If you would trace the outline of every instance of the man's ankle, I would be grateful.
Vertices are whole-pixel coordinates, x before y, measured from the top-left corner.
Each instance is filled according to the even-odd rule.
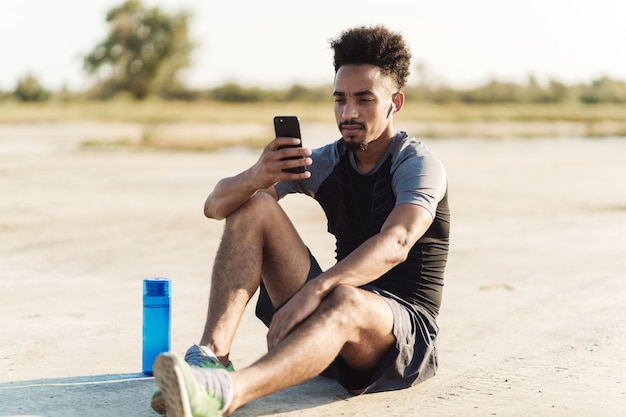
[[[217,347],[216,343],[208,342],[203,339],[199,344],[199,345],[207,348],[211,351],[224,367],[228,367],[231,363],[229,358],[230,352],[224,352]]]
[[[217,357],[217,358],[224,367],[228,367],[230,365],[229,354],[228,354],[224,356],[220,356],[216,355]]]

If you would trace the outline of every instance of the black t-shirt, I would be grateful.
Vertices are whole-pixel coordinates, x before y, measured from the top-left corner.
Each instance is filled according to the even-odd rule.
[[[447,181],[445,171],[439,159],[422,143],[401,132],[395,136],[386,153],[373,170],[365,174],[358,173],[352,151],[346,150],[342,140],[314,150],[312,155],[313,163],[309,168],[312,177],[301,181],[278,183],[276,187],[279,197],[295,192],[304,193],[313,197],[318,201],[325,213],[328,221],[328,231],[336,237],[336,260],[340,261],[365,241],[380,231],[384,222],[394,207],[399,204],[416,204],[425,208],[433,215],[434,221],[427,231],[411,249],[406,260],[375,280],[371,284],[391,292],[410,303],[421,305],[436,318],[441,302],[441,296],[449,243],[450,214],[447,195]]]

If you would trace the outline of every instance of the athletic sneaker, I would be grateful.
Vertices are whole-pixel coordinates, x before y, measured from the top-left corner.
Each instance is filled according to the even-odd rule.
[[[230,404],[233,394],[232,380],[229,372],[224,369],[191,367],[181,356],[170,353],[165,353],[158,356],[153,367],[154,377],[165,399],[168,417],[221,417]]]
[[[187,351],[184,358],[189,365],[202,368],[211,368],[226,369],[227,371],[231,371],[235,370],[231,361],[226,367],[221,363],[215,354],[207,347],[194,344]],[[151,401],[151,406],[153,410],[160,414],[165,415],[166,413],[166,404],[165,399],[160,390],[157,390],[153,395]]]

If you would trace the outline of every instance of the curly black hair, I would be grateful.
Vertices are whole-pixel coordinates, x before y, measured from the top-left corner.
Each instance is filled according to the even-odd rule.
[[[334,64],[335,74],[342,65],[355,65],[368,64],[380,67],[383,74],[391,77],[399,90],[406,85],[409,73],[411,55],[401,34],[392,32],[382,25],[369,27],[363,26],[349,29],[341,33],[339,37],[330,42],[331,47],[334,51]]]

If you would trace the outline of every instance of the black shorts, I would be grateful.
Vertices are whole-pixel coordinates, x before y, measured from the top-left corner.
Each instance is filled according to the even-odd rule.
[[[339,356],[322,375],[331,377],[338,381],[346,390],[355,395],[407,388],[434,376],[437,370],[437,350],[436,345],[438,330],[436,322],[424,308],[407,302],[389,292],[368,284],[360,288],[377,294],[384,298],[389,305],[393,313],[393,332],[396,339],[396,343],[385,356],[371,377],[366,380],[358,377],[356,372],[348,367]],[[262,283],[256,307],[256,315],[268,328],[276,308],[272,304],[265,287]],[[311,264],[307,281],[318,276],[322,271],[316,259],[310,254]]]

